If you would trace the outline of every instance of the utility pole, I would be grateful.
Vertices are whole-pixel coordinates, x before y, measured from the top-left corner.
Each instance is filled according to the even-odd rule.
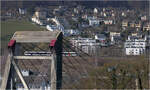
[[[97,61],[99,49],[97,45],[95,45],[95,69],[97,69],[98,63],[97,65]],[[97,90],[96,85],[97,87],[97,81],[96,83],[97,79],[97,76],[95,74],[95,87],[96,89],[94,90]]]

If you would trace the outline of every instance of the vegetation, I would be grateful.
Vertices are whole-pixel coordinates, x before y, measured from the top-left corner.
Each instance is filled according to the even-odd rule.
[[[139,56],[141,57],[138,57],[134,60],[122,60],[116,61],[116,60],[109,63],[106,63],[102,66],[98,66],[100,67],[95,68],[89,73],[89,77],[81,79],[78,84],[72,85],[72,87],[83,89],[92,89],[96,88],[101,89],[137,89],[135,88],[144,89],[148,89],[148,60],[146,60],[144,56]],[[135,84],[138,83],[137,85]]]

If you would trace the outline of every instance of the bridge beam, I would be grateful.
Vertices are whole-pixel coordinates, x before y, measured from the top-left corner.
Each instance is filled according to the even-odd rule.
[[[30,90],[29,89],[26,83],[20,70],[16,64],[14,60],[12,60],[12,63],[15,69],[15,70],[19,77],[23,85],[26,90]]]

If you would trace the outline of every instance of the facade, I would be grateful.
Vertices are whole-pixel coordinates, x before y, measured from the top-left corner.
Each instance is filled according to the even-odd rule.
[[[74,39],[75,38],[71,39],[71,42],[74,47],[77,51],[83,50],[82,51],[89,54],[93,54],[96,53],[96,48],[101,45],[95,41],[97,40],[90,38],[78,38]],[[79,50],[79,49],[80,49],[80,50]]]
[[[95,35],[95,40],[97,40],[100,44],[100,46],[108,46],[107,39],[107,37],[103,34],[97,34],[99,35]]]
[[[23,15],[27,13],[26,9],[20,8],[19,9],[19,14]]]
[[[128,26],[128,22],[127,21],[123,21],[122,23],[122,27],[127,27]]]
[[[113,20],[104,20],[104,24],[109,25],[113,24]]]
[[[143,26],[143,31],[146,31],[144,30],[149,31],[150,29],[150,24],[148,22],[147,24]]]
[[[71,30],[64,30],[64,36],[77,35],[81,34],[80,33],[79,30],[69,29]]]
[[[51,31],[60,30],[60,31],[64,32],[64,27],[61,25],[46,25],[47,30]]]
[[[114,32],[110,32],[110,36],[111,44],[115,44],[118,43],[118,42],[121,38],[120,33]]]
[[[98,9],[96,8],[94,8],[94,13],[97,14],[98,13]]]
[[[38,19],[46,19],[46,14],[48,14],[44,11],[37,11],[36,10],[35,15]]]
[[[23,70],[21,71],[23,76],[29,76],[29,70]]]
[[[94,19],[89,19],[89,25],[92,26],[96,26],[100,24],[100,21],[98,19],[92,18]]]
[[[136,37],[132,37],[134,36],[130,37],[129,35],[128,40],[127,39],[124,45],[125,49],[126,56],[127,55],[140,55],[145,53],[146,47],[146,38],[142,39],[140,37],[140,39]]]

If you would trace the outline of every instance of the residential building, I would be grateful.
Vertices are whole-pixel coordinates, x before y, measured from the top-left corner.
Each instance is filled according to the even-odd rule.
[[[64,32],[64,27],[61,25],[46,25],[46,28],[50,31],[60,30],[60,31]]]
[[[23,76],[29,76],[29,72],[30,74],[29,70],[23,70],[21,71]]]
[[[150,23],[146,23],[143,27],[143,31],[146,31],[144,30],[149,31],[150,31]]]
[[[95,41],[97,40],[90,38],[73,38],[72,40],[71,38],[72,47],[73,45],[75,49],[80,52],[80,50],[84,52],[89,54],[93,54],[96,53],[97,46],[98,47],[101,45]]]
[[[141,16],[141,20],[144,21],[148,20],[147,19],[146,14],[145,16]]]
[[[37,11],[36,10],[35,15],[38,19],[46,19],[47,13],[44,11]]]
[[[139,22],[140,23],[136,23],[135,26],[137,28],[141,28],[141,23]]]
[[[34,14],[31,19],[32,21],[33,22],[39,25],[46,25],[47,19],[46,15],[47,17],[47,15],[46,11],[42,10],[43,9],[38,9]]]
[[[135,26],[135,22],[131,22],[129,23],[130,27],[134,28]]]
[[[97,14],[98,13],[98,9],[96,8],[94,8],[94,14]]]
[[[113,24],[113,20],[103,20],[104,22],[104,24],[109,25]]]
[[[100,22],[98,19],[94,18],[90,19],[89,20],[89,25],[92,26],[97,26],[101,23]]]
[[[20,8],[19,9],[19,14],[23,15],[27,13],[26,9]]]
[[[127,21],[123,21],[122,23],[122,27],[127,27],[128,26],[128,22]]]
[[[139,37],[141,38],[133,36],[128,36],[128,38],[125,43],[124,45],[125,49],[126,56],[127,55],[140,55],[145,53],[146,47],[146,38],[143,38]]]
[[[121,42],[121,37],[119,32],[110,32],[110,36],[111,44],[115,44],[119,43],[120,40]]]
[[[97,40],[100,44],[100,46],[108,46],[107,39],[107,37],[103,34],[99,34],[95,35],[95,40]]]
[[[64,36],[68,36],[75,35],[79,35],[80,34],[79,30],[69,29],[68,30],[64,30]]]

